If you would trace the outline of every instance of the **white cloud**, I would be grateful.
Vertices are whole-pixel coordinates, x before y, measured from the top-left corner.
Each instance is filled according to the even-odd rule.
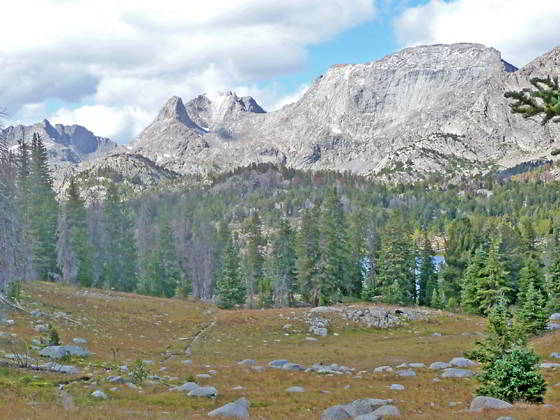
[[[560,0],[539,0],[535,1],[519,0],[457,0],[448,2],[440,0],[432,0],[427,4],[406,9],[396,20],[395,25],[397,37],[403,46],[440,43],[471,42],[480,43],[501,50],[503,59],[517,66],[521,66],[557,46],[560,41],[558,34],[558,22],[560,22]]]
[[[62,109],[56,115],[67,120],[74,116],[100,124],[87,127],[99,133],[118,132],[123,136],[127,129],[119,129],[113,118],[122,117],[132,134],[135,114],[129,111],[136,106],[144,113],[155,114],[165,100],[173,95],[189,98],[203,92],[253,85],[258,81],[269,80],[280,74],[302,69],[306,62],[307,46],[327,40],[343,30],[371,19],[375,16],[374,0],[284,0],[280,2],[252,0],[20,0],[2,5],[2,24],[0,30],[0,103],[19,118],[25,118],[19,111],[23,105],[55,99],[67,104],[67,108],[83,105],[81,113],[76,110]],[[92,117],[105,113],[108,119]]]

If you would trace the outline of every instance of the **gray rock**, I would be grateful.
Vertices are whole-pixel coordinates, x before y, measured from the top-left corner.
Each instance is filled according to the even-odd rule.
[[[187,365],[192,365],[192,360],[182,360],[181,363]]]
[[[560,358],[560,352],[552,352],[554,353],[550,353],[549,357],[552,358]]]
[[[48,332],[49,330],[49,329],[48,325],[44,324],[38,324],[33,327],[34,331],[42,333],[44,332]]]
[[[187,382],[183,384],[182,385],[171,388],[171,391],[177,391],[190,392],[196,389],[200,388],[200,386],[193,382]]]
[[[81,357],[87,357],[91,353],[79,346],[48,346],[43,349],[39,354],[44,357],[48,357],[56,359],[60,359],[66,355]]]
[[[342,405],[342,407],[352,418],[357,416],[374,412],[375,410],[392,402],[392,400],[377,399],[371,398],[365,398],[363,399],[356,400],[348,404]]]
[[[449,364],[453,366],[462,368],[469,367],[478,366],[478,363],[477,363],[466,358],[458,357],[452,359],[449,363]]]
[[[494,409],[504,409],[513,408],[512,404],[495,398],[483,396],[479,396],[474,398],[470,405],[471,410]]]
[[[466,378],[471,377],[476,375],[476,373],[470,370],[465,369],[451,368],[446,368],[448,369],[444,369],[443,373],[441,375],[442,378]]]
[[[550,322],[549,321],[546,328],[549,330],[555,330],[560,329],[560,323]]]
[[[88,342],[87,339],[81,338],[73,338],[73,340],[72,340],[74,344],[86,344]]]
[[[379,416],[383,418],[393,416],[400,416],[400,412],[398,408],[396,406],[392,405],[385,405],[375,410],[372,414]]]
[[[560,321],[560,313],[554,313],[550,315],[549,319],[555,321]]]
[[[112,383],[125,384],[127,381],[121,376],[110,376],[107,378],[107,382]]]
[[[403,390],[406,388],[403,385],[399,384],[392,384],[389,388],[392,390]]]
[[[414,377],[416,376],[416,372],[413,370],[408,369],[406,370],[402,370],[397,372],[398,375],[404,377]]]
[[[374,373],[380,373],[393,372],[393,368],[390,366],[379,366],[381,367],[377,367],[374,369]]]
[[[367,413],[369,414],[365,414],[354,417],[354,419],[352,420],[379,420],[383,418],[372,413]]]
[[[323,411],[323,412],[321,416],[321,420],[341,420],[350,419],[353,417],[341,406],[340,405],[336,406],[330,407]]]
[[[208,374],[197,374],[196,377],[202,379],[208,379],[212,378],[212,375]]]
[[[209,397],[209,398],[218,396],[218,392],[216,388],[211,386],[201,387],[199,385],[199,387],[192,389],[187,395],[191,397]]]
[[[30,312],[31,316],[34,317],[41,317],[45,314],[39,310],[34,310]]]
[[[286,363],[282,365],[282,370],[295,371],[302,371],[306,370],[305,366],[299,364],[293,363]]]
[[[246,359],[239,362],[238,361],[238,365],[248,366],[252,366],[256,365],[256,360],[252,359]]]
[[[79,369],[74,366],[68,365],[62,365],[54,362],[50,362],[41,366],[43,367],[50,371],[60,373],[68,374],[72,375],[77,374],[79,373]]]
[[[100,390],[96,390],[90,394],[93,398],[100,399],[106,399],[108,398],[106,394],[104,392]]]
[[[429,369],[433,369],[437,370],[442,369],[446,369],[450,367],[450,365],[449,363],[441,362],[433,362],[429,367]]]
[[[123,365],[119,367],[119,371],[120,370],[123,372],[128,372],[129,370],[128,366],[127,365]]]
[[[286,364],[288,363],[288,360],[282,359],[278,359],[280,360],[274,360],[269,362],[268,364],[270,367],[277,368],[281,368]]]
[[[438,332],[434,333],[433,332],[432,336],[436,337],[440,337],[443,335],[440,333],[436,333]]]
[[[319,336],[324,337],[328,335],[328,329],[326,328],[312,328],[311,332],[315,335]]]
[[[246,419],[250,418],[250,407],[251,403],[245,398],[241,398],[233,402],[225,405],[207,414],[211,417],[219,416],[230,417],[242,419]]]
[[[258,366],[252,366],[251,369],[256,372],[262,372],[266,370],[267,369],[263,366],[256,365]]]
[[[301,393],[305,392],[305,389],[302,387],[298,386],[294,386],[287,389],[286,388],[286,392],[293,393]]]
[[[553,369],[560,368],[560,363],[544,362],[542,363],[540,363],[539,367],[543,369]]]
[[[311,341],[315,342],[319,340],[318,339],[313,337],[306,337],[305,340],[307,341]]]
[[[409,362],[408,367],[413,368],[424,368],[427,366],[423,363],[410,363]]]

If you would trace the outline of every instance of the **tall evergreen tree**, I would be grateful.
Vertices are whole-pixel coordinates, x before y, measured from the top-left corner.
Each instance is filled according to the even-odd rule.
[[[378,262],[378,267],[377,286],[388,302],[402,304],[411,304],[415,302],[416,296],[416,287],[415,274],[416,264],[411,237],[411,231],[408,224],[401,212],[393,212],[382,233],[382,242]]]
[[[433,261],[433,258],[435,254],[428,236],[428,232],[424,229],[422,237],[422,247],[419,264],[418,275],[418,303],[421,305],[429,305],[433,292],[437,285],[437,275],[436,268]]]
[[[320,253],[319,266],[320,300],[320,304],[328,304],[336,301],[341,294],[348,294],[349,289],[348,280],[349,255],[347,233],[344,213],[342,208],[342,204],[337,194],[336,186],[328,190],[326,197],[321,208],[319,229],[320,233]]]
[[[349,257],[347,272],[348,280],[348,284],[347,289],[349,294],[355,297],[361,297],[362,289],[364,282],[364,266],[367,256],[366,241],[365,218],[363,212],[359,211],[355,211],[349,215],[349,241],[348,245]]]
[[[546,309],[546,300],[542,291],[531,282],[530,282],[525,294],[523,302],[517,316],[519,323],[519,328],[521,328],[524,334],[531,335],[536,335],[544,331],[548,324],[548,315]]]
[[[538,290],[539,294],[546,300],[547,294],[545,284],[545,279],[540,258],[535,252],[526,253],[523,267],[520,273],[520,279],[519,290],[517,296],[517,303],[522,306],[525,302],[529,287],[531,286]]]
[[[507,273],[504,268],[501,260],[499,251],[500,247],[500,242],[496,239],[490,248],[484,267],[483,271],[479,280],[476,295],[479,303],[480,314],[487,315],[491,308],[498,303],[501,297],[507,295],[509,291],[507,280]]]
[[[105,258],[104,272],[103,276],[107,287],[125,291],[134,291],[137,285],[137,265],[138,263],[136,239],[135,239],[131,217],[120,197],[117,187],[113,183],[108,186],[104,211],[105,215],[105,227],[107,236],[108,246]]]
[[[272,242],[271,256],[268,259],[268,271],[267,275],[271,280],[274,287],[274,291],[273,302],[275,307],[283,307],[292,305],[294,301],[294,295],[296,288],[296,259],[294,241],[294,234],[287,219],[282,219],[279,224],[279,228]]]
[[[461,303],[462,307],[469,313],[478,314],[481,312],[481,297],[478,293],[479,288],[479,284],[484,274],[485,265],[487,258],[487,254],[483,246],[481,244],[473,257],[472,257],[466,270],[462,284]]]
[[[155,252],[156,260],[154,276],[154,293],[159,296],[172,297],[175,293],[177,286],[180,284],[182,276],[175,248],[175,242],[169,221],[167,215],[163,214],[161,217],[159,229],[159,242]]]
[[[320,235],[318,223],[319,219],[320,210],[317,206],[313,208],[305,210],[301,219],[301,225],[297,235],[296,248],[297,262],[296,260],[297,277],[299,288],[305,301],[311,303],[315,306],[319,306],[321,294],[321,285],[319,276],[320,242]]]
[[[46,281],[49,277],[49,273],[56,272],[56,235],[59,209],[48,164],[48,153],[40,137],[34,133],[31,148],[31,160],[29,170],[29,195],[28,206],[31,234],[33,238],[33,248],[34,266],[39,278]]]
[[[262,233],[262,227],[260,219],[257,212],[254,212],[249,218],[244,228],[244,231],[247,237],[247,252],[245,258],[244,264],[249,295],[249,306],[253,307],[253,301],[254,297],[257,293],[261,299],[266,296],[270,296],[272,291],[271,286],[266,280],[264,276],[264,262],[263,247],[265,243]]]
[[[221,274],[217,283],[217,292],[219,299],[219,304],[226,309],[230,309],[235,307],[235,305],[244,305],[247,295],[246,287],[241,277],[241,273],[239,249],[235,240],[231,236],[225,245],[221,269]]]
[[[560,226],[555,226],[552,244],[553,248],[551,265],[549,265],[548,270],[547,289],[549,298],[547,304],[547,309],[549,313],[560,311]]]

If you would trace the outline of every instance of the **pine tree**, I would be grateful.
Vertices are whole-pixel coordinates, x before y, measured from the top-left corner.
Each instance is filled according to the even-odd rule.
[[[159,242],[155,254],[157,260],[155,266],[153,285],[153,293],[159,296],[172,297],[175,293],[177,286],[180,284],[182,277],[180,268],[175,248],[175,243],[167,215],[162,215],[159,228]]]
[[[107,236],[108,248],[105,257],[105,263],[103,276],[107,287],[125,291],[134,291],[137,285],[137,276],[138,252],[131,217],[120,197],[119,193],[115,184],[110,184],[107,190],[107,195],[104,210],[105,227]]]
[[[328,190],[326,197],[321,208],[319,229],[320,233],[320,253],[319,266],[320,300],[320,304],[329,304],[337,300],[341,294],[349,294],[349,286],[347,283],[348,278],[349,254],[345,216],[342,208],[342,204],[337,194],[336,186]]]
[[[239,250],[235,240],[230,237],[225,246],[221,268],[221,274],[217,283],[217,291],[220,306],[226,309],[230,309],[235,307],[235,305],[244,305],[247,295],[246,288],[241,277]]]
[[[258,215],[255,211],[250,217],[244,229],[244,231],[247,236],[247,251],[244,263],[249,292],[249,305],[253,308],[253,299],[257,292],[260,298],[271,295],[271,288],[269,282],[265,281],[263,269],[264,265],[263,246],[266,245],[262,235],[262,225]]]
[[[58,229],[58,265],[63,275],[63,281],[71,283],[77,283],[84,287],[90,287],[93,282],[93,250],[90,242],[86,216],[85,202],[80,196],[75,180],[71,177],[67,193],[67,199],[65,203]]]
[[[479,312],[484,315],[488,314],[489,310],[496,305],[502,296],[507,295],[509,288],[507,284],[507,274],[501,261],[499,251],[500,243],[497,239],[491,246],[480,278],[478,282],[478,286],[476,292],[476,298],[479,303]]]
[[[542,264],[539,257],[536,253],[527,253],[526,256],[524,265],[520,273],[520,279],[519,290],[517,296],[517,303],[522,306],[524,305],[529,287],[532,285],[546,301],[547,295],[544,274],[542,268]]]
[[[479,293],[478,295],[479,283],[483,275],[483,273],[487,257],[487,255],[482,244],[471,259],[467,268],[465,274],[462,284],[461,303],[462,307],[468,312],[474,314],[479,314],[481,311],[481,303]]]
[[[355,297],[361,297],[362,289],[365,279],[364,274],[364,264],[367,254],[365,239],[366,234],[365,229],[364,215],[362,211],[355,211],[349,215],[348,219],[349,233],[349,258],[347,271],[348,281],[348,293]]]
[[[416,263],[412,245],[411,234],[409,226],[402,214],[395,212],[391,216],[382,234],[382,243],[378,261],[378,265],[377,286],[388,302],[398,304],[411,304],[415,302],[416,294],[416,290],[415,273]]]
[[[296,288],[296,259],[294,243],[294,234],[287,219],[282,219],[279,224],[279,228],[272,242],[271,254],[267,262],[267,275],[271,280],[274,289],[273,302],[274,306],[279,307],[291,306],[294,301],[294,295]]]
[[[315,306],[319,306],[321,293],[321,285],[319,277],[320,236],[318,223],[319,215],[319,207],[305,210],[301,219],[301,226],[296,238],[296,252],[297,258],[296,262],[297,276],[299,287],[305,301],[311,303]]]
[[[547,312],[552,313],[560,310],[560,228],[555,226],[554,232],[553,245],[552,260],[548,270],[547,289],[549,298],[547,304]]]
[[[30,233],[33,239],[33,265],[38,277],[44,280],[49,279],[49,273],[56,272],[56,234],[58,223],[58,205],[53,187],[51,174],[48,165],[48,155],[45,147],[40,137],[34,133],[31,148],[31,158],[28,168],[23,168],[28,165],[22,162],[22,177],[24,172],[28,173],[24,182],[27,186],[25,192],[28,196],[26,203],[27,210],[26,214],[29,221]]]
[[[428,236],[426,229],[423,233],[422,249],[420,257],[420,261],[418,273],[418,303],[421,305],[429,305],[433,292],[436,287],[437,279],[437,272],[433,261],[434,253],[431,243]]]
[[[530,282],[525,295],[524,301],[517,315],[519,326],[525,334],[532,335],[536,335],[545,331],[548,323],[548,315],[546,309],[546,300],[541,291],[531,282]]]

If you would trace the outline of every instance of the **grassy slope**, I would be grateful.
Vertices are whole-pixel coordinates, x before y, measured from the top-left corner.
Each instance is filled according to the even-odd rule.
[[[312,342],[305,340],[307,327],[304,320],[305,309],[221,311],[209,305],[187,301],[163,299],[103,291],[82,291],[57,285],[38,283],[26,286],[25,306],[51,313],[62,310],[83,325],[77,325],[61,320],[53,320],[65,344],[75,337],[88,338],[87,348],[96,354],[87,359],[70,361],[83,369],[82,373],[93,377],[88,381],[79,381],[65,387],[71,398],[57,392],[56,383],[70,379],[67,375],[36,373],[14,369],[0,369],[0,419],[111,419],[116,418],[201,419],[209,411],[244,395],[253,402],[252,416],[256,419],[317,419],[326,407],[364,397],[393,398],[406,419],[494,419],[500,415],[512,414],[518,419],[560,419],[560,387],[550,386],[545,400],[554,407],[518,407],[510,412],[460,413],[459,409],[468,407],[477,384],[475,380],[444,380],[434,383],[437,372],[417,368],[417,378],[405,378],[390,374],[372,374],[375,366],[415,362],[447,361],[472,347],[478,337],[460,335],[465,332],[474,333],[484,330],[484,322],[480,318],[436,312],[430,320],[413,322],[405,327],[389,330],[370,329],[333,317],[331,331],[338,333]],[[329,377],[312,373],[288,372],[272,369],[259,373],[237,365],[237,361],[252,357],[262,366],[271,360],[283,358],[306,365],[318,362],[343,364],[366,372],[356,379],[349,375]],[[144,385],[141,392],[121,386],[118,392],[108,391],[115,385],[104,383],[104,377],[119,374],[115,367],[124,363],[130,364],[137,359],[148,359],[156,361],[150,368],[152,373],[177,378],[165,384]],[[210,370],[217,370],[215,377],[197,382],[218,387],[220,395],[216,400],[192,398],[168,390],[168,384],[182,384],[191,376]],[[14,314],[15,326],[0,328],[6,332],[13,332],[29,341],[38,335],[32,328],[33,318],[23,314]],[[556,332],[535,340],[533,345],[542,357],[560,349],[560,333]],[[195,335],[212,321],[217,322],[194,342],[191,356],[184,353]],[[103,389],[111,398],[106,401],[93,400],[88,396],[94,389]],[[560,372],[544,371],[550,385],[560,382]],[[304,394],[288,394],[285,389],[296,384],[307,389]],[[387,386],[398,382],[407,388],[403,391],[390,391]],[[237,392],[231,389],[240,384],[246,388]],[[184,359],[192,359],[192,365],[182,364]],[[461,402],[457,407],[449,407],[449,402]],[[435,332],[442,333],[441,337],[430,336]],[[293,324],[287,331],[284,324]]]

